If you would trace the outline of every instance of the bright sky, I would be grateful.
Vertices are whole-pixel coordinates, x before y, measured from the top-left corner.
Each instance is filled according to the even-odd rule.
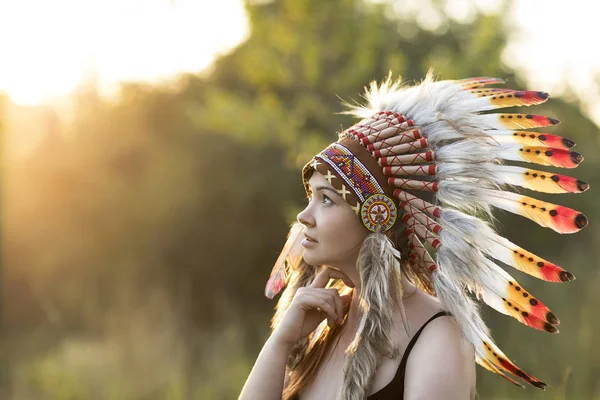
[[[6,91],[12,100],[20,104],[36,104],[48,99],[66,94],[73,89],[90,70],[95,69],[103,88],[109,91],[119,80],[162,80],[183,71],[197,72],[206,67],[219,52],[228,50],[244,39],[249,29],[241,0],[0,0],[0,90]]]
[[[525,73],[531,86],[548,92],[552,95],[557,95],[569,87],[582,99],[592,117],[600,125],[600,94],[597,87],[600,83],[600,54],[596,42],[600,35],[600,24],[597,17],[598,3],[585,0],[547,0],[543,1],[519,0],[511,15],[506,17],[514,21],[515,31],[511,36],[509,45],[504,55],[504,61],[511,66]]]
[[[248,25],[241,0],[0,0],[0,90],[6,91],[12,100],[20,104],[36,104],[69,93],[94,68],[104,90],[110,92],[119,80],[141,80],[154,81],[166,79],[180,72],[198,72],[209,64],[218,53],[228,51],[248,35]],[[600,52],[596,51],[594,42],[600,35],[600,27],[592,2],[585,0],[569,0],[568,5],[562,0],[517,0],[516,5],[505,18],[514,28],[504,60],[511,66],[524,72],[533,87],[559,95],[568,83],[588,104],[591,113],[600,123],[600,96],[593,84],[595,76],[600,69]],[[468,20],[472,12],[463,0],[447,0],[447,10],[458,18]],[[435,26],[435,17],[419,2],[413,2],[418,21]],[[491,11],[497,8],[498,0],[475,0],[479,9]],[[402,2],[404,8],[412,2]]]

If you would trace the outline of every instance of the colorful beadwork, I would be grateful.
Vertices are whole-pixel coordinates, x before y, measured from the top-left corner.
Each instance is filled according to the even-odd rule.
[[[334,169],[337,173],[355,193],[361,203],[371,195],[384,192],[383,188],[378,184],[376,180],[363,163],[346,147],[338,143],[334,143],[325,149],[318,155],[315,158],[321,159]]]
[[[383,194],[376,194],[369,197],[362,206],[361,211],[361,216],[363,224],[371,231],[375,232],[377,227],[379,224],[384,232],[390,229],[396,221],[397,217],[397,209],[393,200],[389,197]]]

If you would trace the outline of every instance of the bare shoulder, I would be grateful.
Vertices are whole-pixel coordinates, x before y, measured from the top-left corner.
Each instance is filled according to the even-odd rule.
[[[428,324],[422,332],[408,358],[405,377],[404,399],[411,400],[417,399],[422,400],[443,398],[448,399],[470,399],[475,393],[475,356],[473,346],[463,335],[456,321],[451,316],[443,316],[437,318]]]

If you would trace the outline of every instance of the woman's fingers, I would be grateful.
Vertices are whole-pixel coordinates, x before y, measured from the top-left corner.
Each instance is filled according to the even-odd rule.
[[[313,282],[309,286],[301,288],[296,292],[295,299],[302,308],[306,311],[314,310],[323,313],[322,318],[328,318],[328,325],[332,327],[337,323],[342,323],[351,296],[345,295],[340,297],[338,290],[334,288],[324,288],[330,279],[341,279],[353,286],[348,276],[341,271],[326,267],[317,276]]]
[[[326,314],[328,321],[328,325],[333,326],[338,318],[335,305],[332,300],[331,296],[325,293],[320,293],[316,291],[311,292],[307,292],[303,293],[302,303],[308,307],[307,311],[311,309],[317,309]]]
[[[326,289],[333,299],[334,304],[335,306],[337,317],[337,322],[342,324],[344,313],[342,301],[337,290],[338,289]]]
[[[345,313],[348,308],[350,296],[340,296],[337,289],[331,288],[317,287],[326,285],[330,278],[343,279],[348,279],[346,275],[338,271],[332,270],[326,270],[321,273],[318,281],[310,286],[298,288],[283,318],[274,330],[274,334],[280,342],[286,345],[294,345],[299,339],[303,338],[317,327],[326,317],[328,325],[333,329],[337,323],[342,323]]]
[[[341,295],[340,298],[341,301],[344,308],[348,306],[351,302],[352,298],[352,292],[348,293],[350,294]]]
[[[313,293],[318,296],[322,296],[322,298],[328,302],[334,308],[335,312],[337,318],[334,320],[338,323],[342,323],[345,313],[344,307],[344,303],[337,290],[338,289],[331,288],[329,289],[311,289],[311,293]]]
[[[347,275],[339,270],[334,269],[330,267],[326,267],[315,277],[314,281],[307,287],[316,288],[325,288],[330,279],[342,279],[345,284],[350,287],[356,287]]]

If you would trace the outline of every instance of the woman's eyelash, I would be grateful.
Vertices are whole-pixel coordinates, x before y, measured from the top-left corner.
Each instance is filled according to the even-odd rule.
[[[326,195],[325,194],[321,194],[322,200],[323,203],[328,204],[332,204],[334,203],[332,199]],[[314,196],[312,193],[311,194],[307,196],[308,203],[309,202],[311,202],[313,200]]]

